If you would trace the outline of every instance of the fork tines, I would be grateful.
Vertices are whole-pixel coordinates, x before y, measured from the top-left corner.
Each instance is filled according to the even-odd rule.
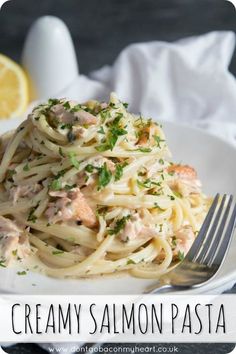
[[[190,250],[186,257],[187,260],[191,262],[200,263],[209,266],[213,265],[219,266],[222,262],[227,251],[235,225],[236,215],[236,208],[235,201],[233,204],[233,196],[231,195],[227,196],[226,193],[220,201],[220,194],[217,194],[211,206],[199,233]]]

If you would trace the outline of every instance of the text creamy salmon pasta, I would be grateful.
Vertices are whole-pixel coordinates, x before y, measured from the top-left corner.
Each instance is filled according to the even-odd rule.
[[[85,277],[125,271],[136,277],[147,278],[158,278],[178,262],[182,260],[189,249],[201,225],[209,207],[210,200],[201,192],[201,186],[195,170],[191,167],[170,162],[170,153],[161,126],[153,120],[132,114],[127,111],[127,104],[119,101],[115,94],[111,94],[109,103],[91,101],[81,104],[65,99],[50,99],[47,103],[37,106],[16,131],[6,134],[1,138],[0,197],[0,263],[1,267],[20,265],[24,269],[18,274],[26,274],[27,270],[36,270],[55,277]]]

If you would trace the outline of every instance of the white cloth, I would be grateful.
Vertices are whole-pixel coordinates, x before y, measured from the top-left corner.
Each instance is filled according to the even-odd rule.
[[[120,99],[130,104],[131,111],[162,120],[175,121],[198,126],[224,138],[236,145],[236,82],[234,76],[227,70],[235,47],[235,34],[231,32],[223,32],[212,32],[208,34],[185,39],[172,43],[153,41],[155,42],[132,44],[123,50],[112,66],[107,66],[91,73],[88,77],[81,75],[65,90],[56,96],[70,97],[82,101],[93,98],[106,100],[111,91],[116,91]]]
[[[228,70],[235,46],[235,34],[231,32],[213,32],[208,34],[181,40],[173,43],[154,41],[155,42],[133,44],[124,49],[118,57],[113,66],[106,66],[99,70],[91,73],[88,77],[81,75],[63,92],[57,93],[57,97],[66,97],[75,99],[79,101],[84,101],[92,98],[102,100],[107,100],[111,91],[115,91],[121,100],[129,103],[129,110],[136,113],[140,112],[145,116],[162,120],[175,121],[197,126],[212,133],[222,137],[236,146],[236,81],[234,77]],[[67,353],[72,354],[70,348],[78,346],[72,342],[71,344],[43,344],[44,349],[55,347],[59,348],[63,346],[68,349]]]

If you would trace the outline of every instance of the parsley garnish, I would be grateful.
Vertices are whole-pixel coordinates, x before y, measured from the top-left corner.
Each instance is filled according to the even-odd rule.
[[[31,209],[29,213],[27,221],[30,221],[34,223],[36,222],[37,218],[34,214],[35,210],[37,209],[38,205],[32,208]]]
[[[147,148],[141,147],[133,151],[138,151],[146,153],[150,152],[153,150],[151,148]]]
[[[160,188],[161,184],[160,182],[155,182],[148,178],[149,179],[144,180],[146,181],[141,181],[137,180],[137,184],[142,187],[147,188],[152,188],[153,185],[158,186],[159,186]]]
[[[52,106],[57,104],[61,102],[60,101],[59,99],[54,99],[50,98],[48,101],[48,105]]]
[[[61,189],[62,188],[61,181],[58,180],[65,174],[66,170],[65,169],[60,171],[59,171],[57,175],[54,178],[49,185],[49,189],[55,190],[56,191]]]
[[[50,189],[55,190],[53,191],[57,191],[61,189],[62,187],[61,181],[58,179],[54,179],[50,184]]]
[[[123,168],[128,165],[127,164],[126,162],[122,164],[118,164],[116,165],[115,174],[115,181],[117,181],[121,179],[123,175]]]
[[[105,134],[104,128],[102,126],[97,132],[100,134]]]
[[[179,251],[178,253],[178,257],[179,261],[183,261],[185,256],[184,253],[184,252]]]
[[[72,129],[73,126],[72,123],[64,123],[66,124],[62,124],[60,127],[60,129],[64,130],[65,129]]]
[[[86,164],[85,170],[86,172],[91,173],[94,171],[94,166],[92,164],[88,164],[87,166]]]
[[[98,169],[98,190],[99,190],[107,185],[111,181],[112,175],[111,171],[107,169],[107,164],[105,163],[104,162],[103,166]]]
[[[4,263],[6,262],[4,260],[0,260],[0,267],[6,268],[6,265]]]
[[[157,202],[154,203],[154,208],[156,208],[160,210],[160,211],[164,211],[164,209],[163,209],[159,206]]]
[[[172,240],[172,244],[175,248],[177,245],[177,243],[176,238],[177,237],[173,236]]]
[[[59,147],[59,153],[62,157],[66,157],[65,156],[61,147]]]
[[[102,152],[108,150],[113,150],[114,147],[117,141],[119,136],[123,136],[123,135],[127,134],[127,131],[120,126],[120,120],[123,116],[123,114],[118,112],[115,118],[112,122],[109,123],[109,130],[107,138],[104,144],[101,145],[96,147],[96,150],[100,152]]]
[[[76,158],[76,154],[72,152],[70,152],[69,155],[69,159],[72,165],[77,169],[79,169],[80,165],[80,164]]]
[[[67,191],[71,190],[72,189],[77,187],[77,185],[75,184],[71,185],[65,185],[64,189]]]
[[[161,148],[160,144],[161,142],[165,142],[165,140],[161,139],[160,136],[155,135],[153,136],[157,144],[157,147],[160,148]]]
[[[19,271],[18,270],[17,275],[26,275],[27,274],[26,271]]]
[[[108,232],[109,235],[112,235],[117,234],[124,228],[127,221],[130,217],[130,215],[126,216],[125,216],[118,220],[117,220],[116,224],[113,229],[109,229]]]
[[[67,102],[64,103],[63,106],[66,110],[70,110],[71,106],[70,108],[70,104],[68,100]]]
[[[56,250],[51,252],[53,253],[51,254],[56,255],[62,254],[65,252],[61,250]]]
[[[27,172],[28,171],[30,170],[28,163],[23,167],[23,170]]]
[[[127,109],[129,105],[128,103],[124,102],[122,102],[123,106]]]
[[[128,259],[127,264],[127,265],[136,264],[132,259]]]
[[[72,113],[77,112],[82,109],[82,108],[81,104],[78,104],[72,108],[71,111]]]
[[[173,194],[178,198],[182,198],[182,194],[176,191],[173,191]]]
[[[169,199],[170,197],[170,200],[174,201],[172,200],[175,200],[175,197],[171,195],[168,195]]]
[[[164,165],[164,160],[163,159],[159,159],[159,163],[162,165]]]

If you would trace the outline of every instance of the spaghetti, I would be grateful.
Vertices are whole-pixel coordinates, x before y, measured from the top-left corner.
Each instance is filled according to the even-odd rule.
[[[201,225],[209,207],[210,200],[201,192],[201,185],[193,168],[189,166],[170,163],[170,154],[161,125],[151,120],[127,112],[127,104],[119,101],[115,94],[111,94],[109,103],[91,101],[81,104],[64,99],[50,99],[47,103],[37,106],[24,122],[15,131],[2,136],[1,140],[0,191],[0,265],[5,266],[20,264],[25,268],[39,271],[54,277],[90,277],[97,275],[126,271],[134,276],[144,278],[157,278],[166,273],[173,265],[182,260],[189,249]]]

